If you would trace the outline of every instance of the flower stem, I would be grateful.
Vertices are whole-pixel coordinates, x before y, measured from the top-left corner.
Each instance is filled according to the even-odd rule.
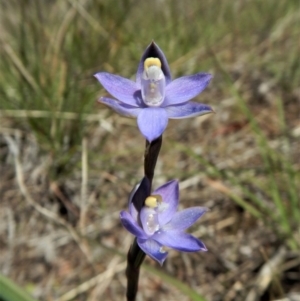
[[[145,176],[149,179],[150,183],[150,188],[151,188],[154,175],[154,172],[157,160],[160,150],[162,143],[162,136],[160,136],[160,137],[150,143],[151,142],[146,141],[146,145],[144,159],[144,170]]]
[[[132,202],[136,208],[139,213],[144,204],[145,200],[151,193],[152,179],[153,181],[155,167],[162,143],[162,135],[160,137],[150,143],[151,142],[146,141],[146,144],[144,160],[144,170],[145,176],[141,182],[139,187],[132,198]],[[127,291],[126,293],[127,301],[136,301],[136,295],[138,290],[138,286],[140,267],[146,255],[140,248],[137,242],[136,237],[128,252],[127,259],[126,275],[127,279]]]
[[[127,258],[127,266],[126,270],[127,284],[127,291],[126,293],[127,301],[135,301],[137,292],[138,290],[138,286],[140,267],[144,259],[146,254],[141,250],[137,243],[136,239],[135,239],[129,250]]]

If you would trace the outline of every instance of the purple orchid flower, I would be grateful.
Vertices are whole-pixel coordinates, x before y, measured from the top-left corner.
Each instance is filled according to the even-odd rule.
[[[169,66],[165,56],[161,49],[153,42],[147,48],[144,53],[139,64],[135,82],[117,75],[104,72],[100,72],[94,75],[103,86],[115,99],[105,97],[101,97],[99,101],[111,108],[121,115],[128,117],[135,117],[140,131],[145,138],[150,142],[161,136],[168,124],[168,119],[180,119],[203,115],[213,111],[211,107],[207,105],[190,101],[204,90],[210,82],[212,76],[207,73],[198,73],[193,75],[181,77],[172,81]]]
[[[137,237],[137,242],[140,248],[148,255],[162,265],[168,254],[164,248],[167,247],[186,252],[203,251],[207,250],[203,242],[183,231],[195,223],[208,209],[203,207],[192,207],[176,213],[179,201],[179,188],[177,180],[173,180],[165,184],[153,192],[151,196],[146,198],[144,206],[139,213],[132,202],[132,195],[129,201],[129,212],[123,210],[120,214],[121,221],[124,227],[131,233]]]

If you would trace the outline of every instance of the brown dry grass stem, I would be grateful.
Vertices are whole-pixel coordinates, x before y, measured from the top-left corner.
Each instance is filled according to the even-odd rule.
[[[114,275],[125,270],[126,264],[126,262],[123,262],[119,263],[121,257],[117,256],[113,258],[105,271],[88,280],[69,291],[57,299],[57,301],[67,301],[72,300],[78,296],[78,295],[83,293],[89,290],[97,285],[101,283],[97,289],[96,295],[99,297],[109,283]],[[92,297],[88,300],[94,301],[99,300]]]
[[[15,170],[17,182],[20,190],[27,203],[32,206],[42,215],[54,222],[62,226],[66,229],[77,244],[84,255],[88,262],[92,264],[92,260],[91,255],[82,239],[75,229],[68,223],[63,219],[53,212],[45,208],[40,205],[33,199],[28,190],[25,183],[24,178],[21,160],[20,159],[20,155],[18,143],[10,136],[6,134],[5,138],[7,142],[11,152],[14,158]]]

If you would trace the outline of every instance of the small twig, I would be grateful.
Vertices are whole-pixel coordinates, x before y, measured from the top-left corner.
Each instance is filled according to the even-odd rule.
[[[18,185],[21,192],[28,204],[34,207],[39,213],[53,221],[61,225],[67,229],[76,243],[77,243],[80,249],[83,253],[87,259],[90,264],[91,262],[91,257],[86,248],[84,244],[81,243],[81,239],[73,227],[67,223],[64,219],[60,218],[58,215],[36,203],[30,194],[25,184],[21,161],[20,160],[19,149],[17,144],[10,136],[6,135],[4,136],[13,155],[14,159],[16,175]]]
[[[246,301],[255,301],[259,300],[260,296],[264,293],[266,289],[279,271],[279,267],[282,263],[286,255],[287,251],[285,247],[281,247],[277,253],[268,261],[263,265],[259,273],[254,286],[249,293],[246,299]]]
[[[66,293],[57,299],[57,301],[68,301],[73,299],[80,294],[84,293],[85,292],[91,288],[99,283],[111,278],[117,273],[122,271],[125,269],[126,263],[127,262],[122,262],[122,263],[115,265],[112,266],[104,272],[103,272],[81,284],[75,288]]]
[[[9,251],[6,258],[5,257],[4,263],[2,267],[2,273],[8,275],[10,270],[13,266],[13,257],[15,245],[16,237],[16,225],[13,214],[12,209],[8,207],[6,210],[7,222],[8,245],[7,243]]]
[[[98,281],[96,286],[95,287],[92,291],[89,297],[86,301],[98,301],[103,299],[102,297],[106,290],[110,285],[112,281],[112,279],[116,274],[116,272],[120,272],[115,270],[121,259],[119,256],[115,256],[110,261],[107,267],[106,266],[106,271],[108,270],[112,270],[111,277],[107,277],[107,279],[103,279],[103,281]],[[123,262],[122,271],[125,269],[126,262]]]
[[[285,298],[281,299],[277,299],[273,301],[300,301],[300,294],[298,293],[292,293],[288,294]]]
[[[55,195],[72,214],[77,218],[79,217],[79,211],[78,207],[71,202],[64,194],[61,190],[57,182],[52,182],[50,185],[50,189]]]
[[[79,224],[79,228],[82,235],[85,227],[86,222],[87,202],[87,193],[88,173],[88,154],[87,143],[87,139],[84,137],[82,140],[82,172],[81,193],[80,214]]]
[[[6,117],[21,118],[53,118],[69,120],[75,120],[82,119],[86,121],[97,121],[101,120],[101,124],[103,121],[103,114],[83,114],[71,112],[67,112],[59,111],[53,112],[38,110],[0,110],[0,116]]]

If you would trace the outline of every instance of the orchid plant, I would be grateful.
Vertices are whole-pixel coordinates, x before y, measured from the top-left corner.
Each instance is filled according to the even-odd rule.
[[[146,139],[146,146],[144,164],[144,177],[140,183],[129,196],[129,211],[121,211],[120,218],[124,228],[134,235],[135,239],[128,252],[126,273],[127,279],[127,300],[135,301],[138,286],[139,272],[140,267],[146,255],[157,261],[162,265],[168,254],[166,248],[171,248],[180,251],[190,252],[207,250],[203,242],[197,238],[184,231],[195,223],[208,209],[201,207],[188,208],[177,212],[179,201],[179,186],[176,180],[168,182],[151,193],[153,177],[156,163],[162,142],[162,135],[168,125],[168,119],[178,119],[199,116],[213,112],[212,107],[191,100],[203,91],[209,83],[212,77],[209,73],[198,73],[193,75],[181,77],[172,81],[170,70],[166,57],[156,43],[152,42],[146,49],[139,63],[135,82],[117,75],[104,72],[100,72],[94,75],[102,85],[115,98],[101,97],[99,101],[123,116],[137,118],[137,124],[141,133]]]

